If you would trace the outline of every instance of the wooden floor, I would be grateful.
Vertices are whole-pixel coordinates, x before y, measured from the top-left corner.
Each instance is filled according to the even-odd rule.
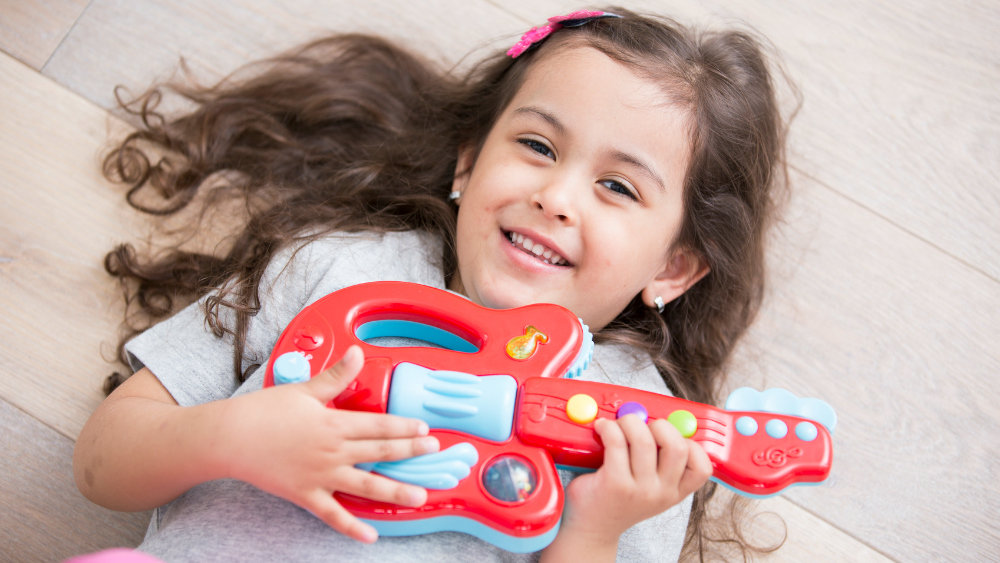
[[[770,559],[778,561],[829,560],[1000,561],[1000,385],[1000,23],[1000,6],[994,0],[873,2],[865,1],[647,0],[628,6],[660,11],[697,24],[747,21],[772,39],[806,102],[792,130],[792,163],[796,190],[772,251],[775,281],[764,315],[740,351],[733,382],[782,387],[830,401],[839,413],[833,475],[823,487],[797,489],[760,503],[759,510],[777,512],[787,523],[788,543]],[[71,444],[98,401],[118,316],[112,286],[100,269],[104,251],[141,231],[116,191],[101,181],[97,164],[108,135],[128,129],[111,111],[114,85],[141,91],[151,80],[170,76],[182,54],[199,78],[217,78],[242,62],[274,52],[330,30],[375,32],[399,38],[441,60],[455,61],[472,48],[508,44],[529,26],[580,6],[570,0],[390,2],[267,0],[0,0],[0,333],[0,561],[50,561],[110,546],[133,545],[141,538],[147,515],[113,513],[88,504],[75,490],[70,469]]]

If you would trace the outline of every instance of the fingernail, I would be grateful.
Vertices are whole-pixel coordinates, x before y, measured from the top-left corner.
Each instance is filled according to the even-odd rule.
[[[420,420],[417,430],[417,435],[424,436],[429,434],[429,426],[424,422]]]
[[[429,453],[438,451],[439,447],[439,443],[437,439],[432,437],[428,437],[419,440],[417,444],[417,449],[423,453]]]
[[[426,491],[422,489],[415,490],[410,490],[407,495],[408,496],[409,506],[419,506],[425,503],[427,498]]]
[[[374,543],[378,539],[378,535],[377,531],[373,528],[366,526],[361,529],[359,536],[360,541],[367,543]]]
[[[361,353],[360,347],[354,345],[349,347],[345,353],[342,360],[351,361],[355,360]]]

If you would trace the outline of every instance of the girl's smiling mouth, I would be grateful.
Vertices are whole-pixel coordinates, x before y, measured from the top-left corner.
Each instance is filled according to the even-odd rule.
[[[533,256],[537,259],[550,265],[564,267],[572,266],[561,254],[539,242],[535,241],[529,237],[520,233],[509,231],[503,231],[504,237],[515,247],[524,252]]]

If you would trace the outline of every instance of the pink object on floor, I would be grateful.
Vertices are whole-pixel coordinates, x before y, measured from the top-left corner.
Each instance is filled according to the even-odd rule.
[[[123,548],[113,548],[94,553],[77,556],[68,559],[63,563],[164,563],[159,559],[133,549]]]

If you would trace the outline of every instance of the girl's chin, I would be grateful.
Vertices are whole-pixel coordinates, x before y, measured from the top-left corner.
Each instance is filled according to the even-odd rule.
[[[490,296],[484,299],[482,304],[486,307],[494,309],[505,309],[516,308],[536,302],[528,299],[520,298],[514,298],[510,296]]]
[[[539,296],[538,293],[527,288],[518,289],[515,284],[506,284],[503,288],[495,291],[486,291],[480,294],[482,304],[487,307],[497,309],[507,309],[519,307],[547,301]]]

